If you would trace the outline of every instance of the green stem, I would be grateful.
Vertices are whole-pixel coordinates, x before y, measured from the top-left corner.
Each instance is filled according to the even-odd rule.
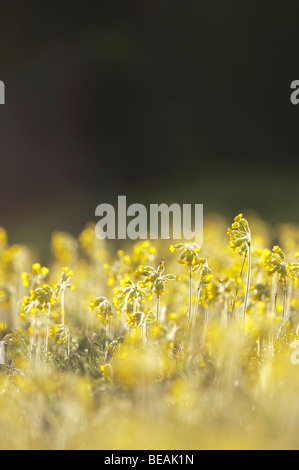
[[[29,351],[30,349],[30,355],[32,355],[34,347],[35,341],[35,326],[36,320],[35,316],[34,316],[31,322],[31,326],[30,341],[30,346]]]
[[[286,278],[284,278],[283,281],[283,307],[282,316],[282,320],[284,320],[285,316],[286,305],[287,291]]]
[[[248,264],[247,277],[246,290],[244,302],[243,318],[243,322],[242,329],[244,335],[245,327],[245,323],[246,315],[248,300],[250,285],[251,265],[251,243],[249,243],[248,248]]]
[[[188,320],[188,325],[190,325],[192,312],[192,268],[190,265],[189,272],[189,303]]]
[[[64,289],[62,289],[61,296],[61,321],[62,325],[65,325],[65,294]]]
[[[198,311],[198,294],[196,300],[196,305],[194,310],[192,319],[191,323],[190,340],[190,348],[194,347],[193,346],[193,341],[195,328]]]
[[[207,332],[208,322],[208,307],[205,307],[205,313],[204,330],[202,340],[201,346],[202,350],[204,349]]]
[[[70,337],[70,333],[68,330],[67,337],[67,358],[69,361],[70,357],[70,343],[71,339]]]
[[[105,334],[106,338],[105,343],[105,362],[107,362],[108,356],[108,346],[109,342],[108,344],[109,327],[109,320],[110,319],[106,318],[106,323]]]
[[[230,314],[230,318],[232,318],[234,311],[237,298],[239,289],[239,285],[238,283],[236,290],[233,304],[232,309]],[[244,256],[242,265],[240,273],[240,278],[242,277],[245,263],[247,255],[245,254]]]
[[[45,345],[45,349],[46,355],[48,352],[48,345],[49,329],[49,321],[50,315],[51,305],[50,303],[46,316],[46,332]]]

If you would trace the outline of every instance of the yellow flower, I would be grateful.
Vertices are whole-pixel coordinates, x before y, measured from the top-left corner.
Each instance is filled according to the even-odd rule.
[[[235,217],[234,220],[236,222],[240,222],[242,220],[243,216],[243,214],[241,213]]]
[[[280,279],[284,279],[288,276],[289,272],[290,265],[286,263],[286,259],[284,254],[279,246],[274,246],[272,250],[268,252],[267,256],[264,259],[264,265],[267,273],[270,277],[275,273],[279,273]]]
[[[0,227],[0,244],[1,248],[5,248],[5,247],[7,244],[7,235],[6,230],[2,227]]]
[[[251,234],[249,226],[247,220],[243,218],[242,214],[239,214],[234,220],[232,226],[228,228],[227,233],[230,239],[230,245],[234,252],[237,248],[241,255],[247,253],[251,246]]]
[[[32,273],[37,275],[38,274],[41,272],[41,265],[38,263],[36,263],[32,265]]]
[[[29,286],[30,284],[29,280],[30,278],[29,274],[25,272],[23,272],[21,277],[23,281],[23,285],[25,286]]]

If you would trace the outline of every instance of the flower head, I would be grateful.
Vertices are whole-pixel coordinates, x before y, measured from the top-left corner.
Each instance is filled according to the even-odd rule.
[[[288,267],[286,261],[285,255],[279,246],[274,246],[271,252],[270,249],[265,257],[264,262],[265,269],[268,275],[271,276],[275,274],[275,273],[279,274],[279,279],[285,279],[288,275]]]
[[[227,232],[230,238],[230,245],[234,252],[237,248],[240,254],[247,254],[248,249],[251,244],[251,235],[249,225],[247,221],[242,214],[235,217],[233,224],[229,227]]]
[[[32,289],[36,288],[38,286],[42,285],[45,279],[49,272],[49,270],[47,267],[43,267],[38,263],[34,263],[31,269],[32,269],[31,273],[23,272],[22,277],[23,284],[24,286],[28,286]]]
[[[190,267],[192,271],[196,271],[201,266],[204,264],[204,260],[199,254],[200,250],[200,246],[195,243],[189,244],[179,243],[175,245],[170,245],[169,250],[172,252],[177,251],[181,251],[181,253],[178,260],[178,264],[183,265]]]
[[[168,274],[164,275],[163,273],[165,269],[164,263],[162,260],[156,270],[149,266],[144,267],[142,274],[145,278],[145,282],[147,285],[150,291],[154,291],[155,294],[159,297],[165,293],[165,285],[166,281],[171,280],[175,280],[178,278],[172,274]]]

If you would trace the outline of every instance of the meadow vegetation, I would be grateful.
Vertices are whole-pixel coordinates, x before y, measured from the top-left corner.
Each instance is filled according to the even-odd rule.
[[[0,449],[7,449],[282,449],[299,449],[299,361],[296,356],[299,345],[299,226],[285,223],[271,228],[256,215],[250,213],[245,217],[240,213],[232,222],[215,213],[204,217],[204,246],[182,242],[174,244],[167,240],[127,242],[117,252],[107,242],[96,237],[94,224],[88,224],[77,237],[65,232],[54,232],[51,239],[52,260],[43,267],[25,245],[10,245],[5,228],[0,228],[0,336],[5,352],[0,369]]]

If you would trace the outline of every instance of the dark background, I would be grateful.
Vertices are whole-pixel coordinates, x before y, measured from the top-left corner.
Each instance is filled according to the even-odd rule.
[[[51,232],[56,229],[78,233],[88,221],[95,221],[94,209],[102,202],[116,203],[117,195],[126,194],[129,202],[152,203],[158,202],[203,203],[205,213],[215,209],[229,217],[252,208],[271,223],[290,221],[299,222],[298,185],[299,108],[290,103],[290,83],[299,77],[298,37],[299,1],[211,0],[182,1],[158,0],[110,0],[94,2],[2,2],[0,9],[0,78],[6,84],[6,104],[0,108],[0,224],[6,227],[12,241],[29,241],[42,248],[48,244]]]

